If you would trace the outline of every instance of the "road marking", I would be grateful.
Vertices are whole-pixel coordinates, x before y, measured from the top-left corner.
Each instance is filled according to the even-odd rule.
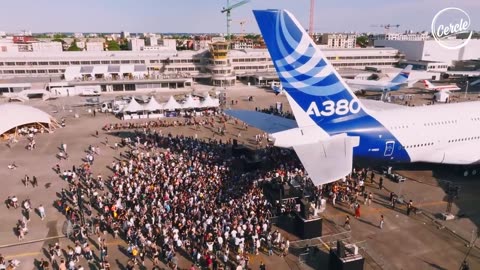
[[[28,252],[26,253],[21,253],[12,255],[8,255],[4,257],[7,259],[11,259],[15,258],[28,257],[34,256],[41,255],[44,253],[42,252]],[[121,245],[126,243],[123,240],[119,239],[114,239],[111,241],[107,241],[107,246]]]
[[[392,209],[385,206],[386,207],[369,207],[362,204],[364,207],[361,208],[361,217],[368,216],[370,216],[374,214],[380,214]],[[353,215],[355,214],[353,210],[347,206],[346,207],[342,206],[343,207],[336,207],[334,208],[339,208],[347,212],[352,211],[349,213],[341,212],[332,214],[330,215],[325,215],[326,218],[330,218],[330,219],[347,215]],[[448,202],[442,201],[433,201],[429,202],[425,202],[414,205],[418,208],[420,207],[433,206],[443,205],[447,203]],[[397,205],[396,209],[398,210],[399,208]]]
[[[12,255],[8,255],[4,257],[7,259],[11,259],[25,257],[35,256],[44,253],[42,252],[30,252],[28,253],[23,253]]]

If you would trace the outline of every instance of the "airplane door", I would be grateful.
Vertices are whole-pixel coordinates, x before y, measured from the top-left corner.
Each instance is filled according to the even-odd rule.
[[[385,144],[385,149],[384,156],[392,156],[394,151],[395,143],[395,141],[389,140],[391,141],[386,141]]]

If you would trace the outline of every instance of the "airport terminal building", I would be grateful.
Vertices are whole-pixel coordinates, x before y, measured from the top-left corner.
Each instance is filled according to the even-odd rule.
[[[10,52],[0,53],[0,79],[31,77],[43,77],[47,83],[50,78],[61,78],[72,84],[102,84],[102,92],[138,90],[142,88],[180,88],[189,86],[196,82],[223,87],[233,85],[239,80],[255,85],[264,85],[277,78],[268,50],[261,49],[229,50],[227,42],[216,42],[211,44],[209,50],[191,51],[179,51],[170,48],[158,51],[91,51],[71,52],[67,51],[54,53],[42,52]],[[347,69],[353,69],[363,70],[367,67],[382,68],[395,66],[404,57],[397,49],[389,48],[354,48],[352,49],[322,49],[327,57],[338,70]]]

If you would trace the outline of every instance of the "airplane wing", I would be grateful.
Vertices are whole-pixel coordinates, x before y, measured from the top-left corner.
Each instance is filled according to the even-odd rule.
[[[315,143],[299,145],[293,147],[303,165],[312,181],[316,186],[338,180],[344,177],[351,172],[353,164],[353,148],[359,144],[359,137],[349,137],[344,134],[331,137],[326,140],[322,140]]]
[[[295,120],[289,119],[282,117],[270,114],[255,111],[241,110],[225,110],[224,113],[228,115],[238,119],[246,123],[251,126],[257,128],[270,134],[298,127],[298,126]]]

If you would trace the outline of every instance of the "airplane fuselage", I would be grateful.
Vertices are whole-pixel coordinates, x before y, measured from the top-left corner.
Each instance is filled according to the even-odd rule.
[[[360,80],[345,80],[346,82],[351,88],[359,90],[370,91],[380,92],[385,91],[394,91],[399,90],[402,83],[396,83],[385,81]]]
[[[408,107],[370,113],[371,118],[360,119],[358,126],[350,124],[336,124],[332,130],[326,130],[331,134],[346,133],[351,136],[360,136],[360,145],[354,149],[354,158],[359,159],[366,159],[381,162],[401,163],[418,162],[453,164],[473,164],[478,162],[477,158],[468,159],[468,153],[462,153],[462,149],[479,152],[480,148],[480,102],[467,102],[432,106],[416,107]],[[461,114],[457,113],[461,110]]]
[[[449,86],[444,86],[432,88],[427,88],[428,90],[439,91],[457,91],[462,89],[455,85],[447,85]]]

